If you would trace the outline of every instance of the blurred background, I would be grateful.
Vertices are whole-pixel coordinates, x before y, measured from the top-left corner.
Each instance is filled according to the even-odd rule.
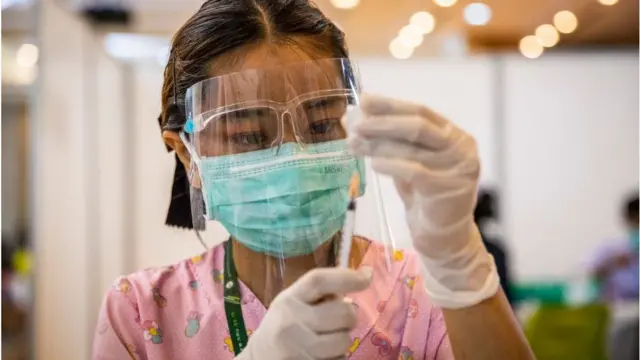
[[[637,197],[638,185],[638,0],[487,0],[479,3],[468,0],[317,0],[317,4],[346,32],[352,56],[358,61],[365,91],[423,103],[444,114],[477,138],[482,159],[482,198],[476,215],[489,249],[494,253],[514,305],[539,359],[638,359],[638,313]],[[170,264],[202,251],[194,234],[164,226],[173,173],[174,157],[166,153],[157,124],[163,71],[172,33],[200,7],[201,0],[2,0],[2,354],[4,359],[89,359],[96,318],[103,295],[116,277],[146,267]],[[382,184],[396,238],[406,247],[410,243],[399,198],[388,181]],[[210,241],[226,239],[223,229],[212,229]],[[626,289],[620,296],[611,286]]]

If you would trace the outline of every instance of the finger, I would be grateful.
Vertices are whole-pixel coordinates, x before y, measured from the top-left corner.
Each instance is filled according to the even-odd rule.
[[[308,328],[320,334],[341,331],[348,331],[354,328],[357,322],[357,316],[355,307],[353,304],[342,299],[335,299],[330,301],[326,301],[317,305],[310,307],[309,311],[303,313],[304,318],[303,321]]]
[[[318,268],[310,271],[304,275],[288,289],[294,297],[308,304],[313,303],[328,295],[343,295],[348,293],[361,291],[367,288],[370,284],[372,276],[371,268],[364,267],[357,271],[346,268]]]
[[[433,124],[429,124],[427,120],[415,113],[403,114],[404,113],[392,114],[367,114],[359,107],[349,107],[341,119],[341,124],[343,128],[347,130],[349,136],[360,135],[375,137],[379,136],[388,138],[390,129],[395,137],[406,141],[415,142],[419,137],[418,133],[421,128],[425,128],[424,133],[432,138],[432,141],[441,142],[447,135],[444,131],[448,131],[447,127],[440,127]],[[402,122],[402,128],[397,130],[396,126],[398,122]]]
[[[400,115],[407,115],[416,114],[421,116],[439,126],[444,127],[450,122],[441,115],[427,107],[421,104],[380,96],[369,94],[363,94],[360,98],[359,106],[366,115],[391,115],[395,114]]]
[[[413,219],[412,231],[423,231],[427,233],[447,233],[457,228],[460,223],[459,217],[455,217],[456,221],[452,222],[451,214],[473,214],[474,203],[465,200],[474,197],[477,191],[477,175],[453,176],[441,171],[434,171],[425,168],[414,162],[397,159],[372,158],[372,166],[375,171],[393,177],[397,185],[411,183],[412,194],[408,197],[410,203],[414,194],[419,193],[425,202],[418,213],[407,212],[407,216],[419,216],[419,219]],[[403,199],[407,199],[407,189],[398,188],[400,195],[405,192]],[[466,204],[469,206],[461,208],[461,204]]]
[[[353,135],[359,135],[367,137],[378,137],[394,139],[413,143],[430,150],[439,150],[447,148],[452,141],[455,134],[453,126],[440,127],[424,119],[421,115],[393,115],[365,116],[353,126]]]
[[[476,173],[471,173],[467,176],[463,173],[459,173],[456,168],[441,170],[430,169],[415,161],[395,158],[376,157],[372,159],[371,164],[374,171],[391,177],[398,181],[415,184],[416,190],[425,195],[436,195],[436,193],[447,193],[447,190],[454,190],[461,187],[466,189],[466,185],[471,182],[475,183],[477,177]]]
[[[352,342],[349,331],[343,331],[341,332],[337,332],[319,335],[315,339],[308,347],[307,353],[316,359],[329,359],[340,358],[340,356],[344,356],[347,352]]]
[[[455,151],[455,146],[440,152],[429,151],[406,142],[389,139],[377,138],[366,138],[359,136],[355,136],[348,140],[349,149],[355,156],[365,156],[387,158],[397,158],[406,160],[419,162],[425,166],[434,169],[445,169],[453,167],[461,159]]]

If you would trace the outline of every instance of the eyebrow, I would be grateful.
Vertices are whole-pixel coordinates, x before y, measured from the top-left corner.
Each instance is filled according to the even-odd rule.
[[[334,96],[330,97],[316,99],[311,99],[304,103],[304,106],[306,110],[319,108],[321,107],[333,105],[340,102],[348,103],[348,100],[343,96]]]

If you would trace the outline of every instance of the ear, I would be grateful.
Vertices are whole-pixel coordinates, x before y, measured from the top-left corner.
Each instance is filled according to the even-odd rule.
[[[185,168],[190,182],[193,187],[200,188],[200,180],[199,173],[192,173],[191,164],[190,154],[178,133],[174,131],[165,130],[161,133],[165,144],[169,147],[174,150],[178,158]]]
[[[187,171],[189,169],[191,164],[190,157],[189,153],[185,145],[177,132],[166,130],[162,131],[162,136],[165,144],[175,152]]]

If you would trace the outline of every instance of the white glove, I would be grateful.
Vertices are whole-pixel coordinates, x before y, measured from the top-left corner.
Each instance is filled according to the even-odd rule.
[[[261,360],[267,358],[271,360],[343,359],[352,343],[349,331],[356,326],[357,317],[354,305],[344,298],[344,294],[362,291],[368,287],[371,281],[371,268],[363,268],[358,271],[340,268],[318,268],[307,273],[278,295],[272,303],[259,327],[250,338],[245,349],[237,356],[235,360]]]
[[[357,155],[371,157],[373,170],[392,177],[405,206],[407,219],[414,247],[422,256],[426,272],[424,276],[426,289],[434,303],[444,308],[460,308],[474,305],[494,295],[499,288],[499,280],[492,257],[487,253],[473,218],[480,167],[474,138],[431,110],[423,106],[370,95],[363,95],[358,109],[352,111],[343,119],[349,132],[349,148]]]

